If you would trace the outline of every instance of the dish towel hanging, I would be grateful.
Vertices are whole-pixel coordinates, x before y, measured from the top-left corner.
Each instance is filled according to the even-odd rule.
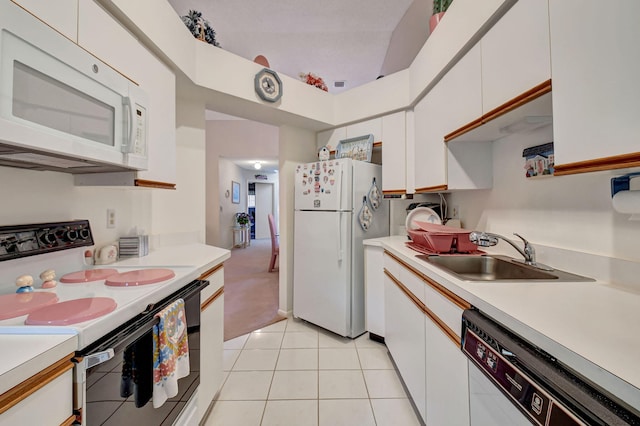
[[[123,359],[121,382],[120,396],[124,398],[134,395],[135,406],[138,408],[142,407],[152,398],[154,370],[153,367],[154,358],[153,343],[153,334],[151,330],[125,349]]]
[[[178,299],[156,315],[159,319],[159,323],[153,328],[153,408],[159,408],[167,399],[178,394],[178,379],[189,375],[189,358],[187,325],[183,299]]]

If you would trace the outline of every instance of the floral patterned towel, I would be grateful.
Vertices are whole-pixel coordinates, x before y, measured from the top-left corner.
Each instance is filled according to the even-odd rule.
[[[168,399],[178,394],[178,379],[189,375],[189,358],[187,324],[183,300],[179,299],[156,315],[160,320],[158,325],[154,326],[153,333],[153,405],[155,409],[159,407]]]

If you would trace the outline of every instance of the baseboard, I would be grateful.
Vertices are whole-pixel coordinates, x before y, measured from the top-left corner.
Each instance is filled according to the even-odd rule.
[[[369,332],[369,339],[380,343],[385,343],[385,338],[374,333]]]
[[[292,311],[284,311],[280,309],[278,309],[278,314],[285,317],[290,318],[292,317]]]

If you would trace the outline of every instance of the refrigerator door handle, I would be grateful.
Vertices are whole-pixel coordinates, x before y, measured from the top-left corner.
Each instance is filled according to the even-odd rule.
[[[343,207],[342,190],[343,192],[344,181],[343,164],[339,163],[340,173],[340,177],[338,187],[338,192],[337,196],[338,206],[337,210],[342,210],[346,207],[344,205]],[[341,261],[341,256],[340,259]]]
[[[343,241],[342,216],[345,214],[341,211],[338,218],[339,222],[338,227],[338,234],[339,232],[338,239],[338,263],[341,263],[343,259]]]

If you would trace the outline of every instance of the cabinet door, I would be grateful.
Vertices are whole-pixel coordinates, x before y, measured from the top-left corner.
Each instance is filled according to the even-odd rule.
[[[382,190],[393,193],[402,193],[406,192],[406,133],[405,112],[399,112],[386,116],[382,117]]]
[[[148,170],[137,173],[139,179],[170,183],[176,183],[176,109],[175,105],[176,93],[175,76],[170,69],[153,55],[132,35],[94,1],[82,1],[79,6],[78,43],[87,50],[138,84],[147,93],[149,105],[148,120]]]
[[[224,272],[220,269],[207,278],[211,284],[202,291],[201,298],[200,359],[200,383],[198,391],[198,421],[203,418],[215,396],[222,384],[223,374],[223,351],[224,295],[220,292],[223,288]]]
[[[426,425],[453,425],[460,426],[469,425],[470,420],[469,414],[468,366],[466,358],[458,346],[443,333],[443,331],[427,316],[426,326]]]
[[[365,272],[365,326],[366,330],[381,337],[385,337],[384,296],[384,272],[383,265],[384,251],[383,247],[365,245],[364,250]]]
[[[78,0],[59,0],[53,1],[31,0],[12,0],[16,3],[74,42],[77,42],[78,3]]]
[[[549,45],[549,29],[548,2],[537,0],[519,0],[511,8],[481,39],[482,71],[482,93],[483,113],[485,114],[541,83],[551,78],[550,50]]]
[[[9,408],[0,415],[0,424],[5,425],[53,425],[70,424],[74,418],[73,413],[73,374],[71,362],[69,360],[69,368],[62,374],[48,382],[41,388],[24,398],[19,400],[13,406],[13,401],[4,401]]]
[[[445,100],[443,88],[438,84],[414,107],[414,176],[416,193],[426,192],[436,188],[445,189],[447,184],[446,171],[446,147],[444,143],[445,127],[441,117]]]
[[[425,420],[425,328],[425,321],[423,312],[405,295],[391,278],[385,274],[384,282],[385,290],[385,342],[404,382],[421,416]]]
[[[447,163],[448,150],[444,142],[445,135],[480,117],[482,113],[480,61],[480,45],[475,45],[463,58],[458,61],[414,109],[415,117],[415,162],[414,167],[416,192],[426,192],[439,189],[445,189],[448,184],[449,176],[465,175],[467,171],[460,168],[466,166],[466,161]],[[449,185],[449,189],[468,189],[463,187]]]
[[[637,158],[640,147],[638,136],[640,132],[640,104],[637,99],[640,88],[640,50],[637,46],[640,35],[640,27],[637,22],[640,15],[640,2],[633,0],[620,0],[607,3],[603,10],[601,2],[594,0],[550,0],[549,4],[552,76],[553,80],[553,119],[555,161],[556,165],[599,159],[614,156],[635,153]]]

